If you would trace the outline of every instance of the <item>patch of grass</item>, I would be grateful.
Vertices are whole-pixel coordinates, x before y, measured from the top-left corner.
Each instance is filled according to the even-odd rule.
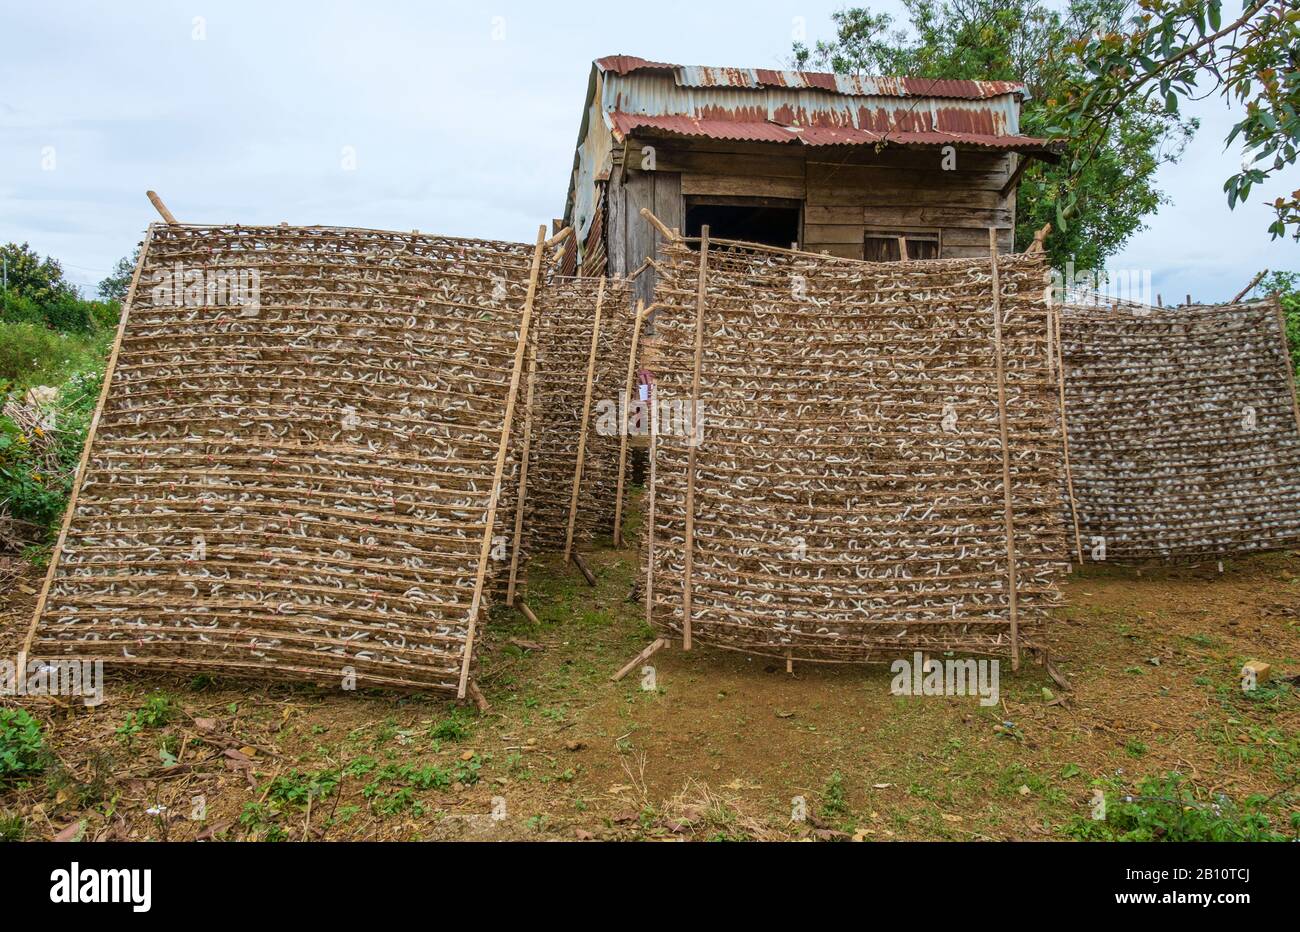
[[[1222,793],[1205,800],[1175,772],[1161,777],[1149,777],[1143,781],[1137,794],[1124,794],[1113,790],[1106,793],[1106,819],[1076,816],[1066,829],[1068,836],[1085,840],[1135,841],[1294,841],[1300,838],[1300,813],[1291,813],[1288,820],[1280,802],[1296,789],[1269,797],[1252,795],[1239,805]]]
[[[821,800],[821,815],[827,819],[837,819],[846,816],[849,812],[841,774],[836,770],[830,776],[823,790]]]
[[[26,835],[26,822],[20,815],[7,813],[0,813],[0,842],[18,842],[23,841]]]
[[[430,728],[429,733],[430,737],[438,741],[458,742],[469,736],[472,728],[471,724],[459,710]]]

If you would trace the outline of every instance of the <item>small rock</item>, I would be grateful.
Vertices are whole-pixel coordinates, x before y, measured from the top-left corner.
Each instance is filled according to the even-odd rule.
[[[460,756],[460,760],[467,762],[473,759],[474,755],[474,751],[464,751]]]
[[[576,752],[582,750],[587,747],[586,743],[579,740],[571,740],[565,743],[566,749],[571,752]]]

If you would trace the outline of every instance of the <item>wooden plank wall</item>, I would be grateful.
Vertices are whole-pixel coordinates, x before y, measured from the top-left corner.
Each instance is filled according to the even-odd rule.
[[[1015,193],[1004,199],[999,193],[1015,166],[1015,154],[959,149],[953,170],[943,170],[941,150],[890,148],[877,152],[869,147],[818,147],[673,138],[629,140],[625,154],[618,149],[611,175],[609,216],[611,275],[633,273],[647,256],[656,255],[659,237],[639,216],[640,207],[648,207],[670,227],[684,224],[684,198],[691,195],[792,198],[805,201],[802,249],[861,259],[867,229],[940,231],[943,259],[988,255],[988,226],[999,228],[999,251],[1013,250]],[[655,171],[641,171],[646,145],[654,146]],[[649,301],[653,286],[647,273],[634,296]]]

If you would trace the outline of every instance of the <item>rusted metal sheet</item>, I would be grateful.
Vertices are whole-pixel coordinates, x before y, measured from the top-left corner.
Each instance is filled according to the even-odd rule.
[[[593,71],[600,89],[592,103],[592,118],[599,111],[618,143],[634,125],[672,133],[731,140],[775,142],[801,141],[809,145],[846,145],[894,141],[920,145],[953,143],[1050,155],[1045,140],[1019,135],[1019,112],[1025,89],[1019,83],[823,74],[762,69],[681,66],[620,56],[598,60]]]
[[[784,70],[684,65],[646,60],[635,56],[617,55],[596,59],[596,67],[603,72],[623,76],[643,72],[672,72],[677,86],[695,88],[813,88],[847,96],[934,97],[974,100],[988,99],[1008,94],[1026,95],[1025,87],[1020,82],[866,76]]]
[[[607,114],[616,139],[621,140],[637,130],[648,130],[670,134],[739,141],[790,143],[796,142],[811,146],[876,144],[886,142],[904,145],[938,145],[953,144],[1005,150],[1029,151],[1046,147],[1046,140],[1027,136],[933,130],[865,130],[850,126],[784,126],[769,122],[704,119],[682,116],[650,116],[617,112]]]

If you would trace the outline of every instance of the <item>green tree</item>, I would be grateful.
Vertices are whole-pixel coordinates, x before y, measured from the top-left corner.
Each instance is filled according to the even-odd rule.
[[[40,305],[52,304],[62,299],[77,297],[76,289],[65,280],[62,268],[58,261],[48,257],[43,259],[24,242],[21,246],[12,242],[0,246],[0,252],[6,267],[6,278],[9,291]]]
[[[1300,272],[1292,271],[1274,271],[1266,275],[1254,289],[1254,294],[1259,297],[1276,294],[1282,307],[1293,369],[1300,377]]]
[[[137,244],[130,256],[121,258],[117,263],[109,276],[103,279],[98,285],[97,292],[101,299],[121,302],[125,300],[141,250],[141,244]]]
[[[1061,223],[1081,211],[1088,171],[1118,123],[1136,108],[1177,116],[1181,101],[1216,95],[1243,106],[1243,114],[1225,139],[1225,146],[1239,145],[1244,155],[1241,168],[1222,183],[1230,209],[1248,197],[1253,187],[1275,177],[1300,159],[1300,6],[1292,0],[1246,0],[1238,18],[1224,27],[1221,0],[1141,0],[1124,6],[1124,16],[1062,46],[1055,58],[1068,64],[1069,83],[1050,101],[1049,131],[1070,140],[1072,153],[1057,212]],[[1274,217],[1268,228],[1274,238],[1290,235],[1300,241],[1300,193],[1299,189],[1272,201]]]
[[[1082,77],[1080,65],[1055,53],[1108,23],[1119,23],[1126,5],[1122,0],[1070,0],[1063,11],[1048,7],[1043,0],[904,0],[908,28],[895,28],[892,16],[857,7],[833,14],[836,36],[808,47],[796,42],[793,51],[794,66],[825,68],[841,73],[864,73],[1024,82],[1030,94],[1021,113],[1021,133],[1052,137],[1050,118],[1060,94]],[[1034,231],[1055,218],[1055,208],[1068,184],[1080,193],[1073,222],[1047,239],[1047,247],[1055,264],[1071,260],[1080,268],[1098,268],[1144,226],[1144,219],[1169,200],[1154,184],[1158,166],[1178,159],[1197,126],[1196,120],[1184,120],[1156,105],[1140,105],[1121,112],[1080,176],[1068,159],[1058,166],[1036,161],[1023,173],[1017,198],[1016,246],[1022,250],[1030,244]]]

